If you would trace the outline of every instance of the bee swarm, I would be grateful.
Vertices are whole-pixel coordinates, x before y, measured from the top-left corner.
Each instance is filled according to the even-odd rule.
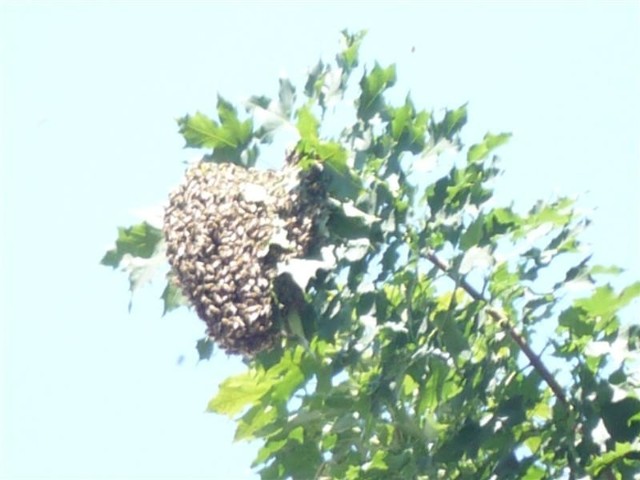
[[[274,322],[274,303],[272,288],[277,263],[289,258],[305,256],[318,240],[317,223],[322,214],[326,196],[319,180],[320,169],[315,167],[305,172],[290,164],[279,171],[266,171],[243,167],[228,163],[212,163],[203,161],[187,170],[184,181],[170,196],[164,219],[164,231],[167,247],[167,256],[180,288],[190,301],[200,318],[206,322],[208,334],[218,345],[229,353],[254,354],[275,344],[281,334]]]

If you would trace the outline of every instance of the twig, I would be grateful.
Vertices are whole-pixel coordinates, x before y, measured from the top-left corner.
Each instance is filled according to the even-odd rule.
[[[530,347],[520,333],[517,332],[503,312],[489,306],[486,310],[489,315],[502,326],[524,354],[534,368],[541,376],[558,399],[562,403],[567,407],[569,404],[564,392],[551,373],[545,366],[540,358]],[[474,300],[489,303],[480,293],[463,278],[455,275],[450,271],[449,266],[432,252],[427,252],[426,258],[467,292]]]

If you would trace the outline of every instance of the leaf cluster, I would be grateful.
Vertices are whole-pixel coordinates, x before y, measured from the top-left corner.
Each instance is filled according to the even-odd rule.
[[[609,284],[621,269],[592,265],[578,238],[589,221],[577,214],[570,198],[539,202],[526,212],[494,204],[493,193],[500,170],[495,151],[509,140],[510,133],[488,133],[481,141],[464,148],[460,132],[467,120],[467,105],[440,113],[417,109],[408,94],[401,105],[391,105],[386,96],[397,80],[396,66],[360,67],[358,50],[365,34],[342,32],[342,49],[332,63],[319,62],[310,70],[300,98],[289,80],[280,80],[278,99],[253,96],[246,106],[250,118],[240,119],[235,108],[220,97],[217,122],[198,113],[178,121],[188,146],[212,148],[210,159],[254,165],[260,148],[282,129],[295,129],[298,139],[294,152],[303,168],[319,162],[332,204],[326,227],[334,268],[317,270],[318,259],[301,259],[313,273],[298,282],[303,301],[289,319],[292,334],[277,348],[247,361],[247,371],[224,381],[207,409],[237,420],[236,440],[260,439],[263,444],[253,465],[264,479],[289,478],[487,478],[628,478],[640,472],[640,409],[638,368],[640,329],[621,323],[621,311],[640,296],[640,281],[618,292]],[[117,267],[128,254],[148,259],[158,248],[157,232],[143,225],[120,230],[117,246],[104,257],[103,264]],[[334,136],[323,133],[338,103],[352,106],[353,121]],[[461,154],[435,171],[425,169],[445,151]],[[211,345],[203,340],[197,345],[202,359],[211,354]],[[171,289],[165,296],[165,311],[178,304]]]

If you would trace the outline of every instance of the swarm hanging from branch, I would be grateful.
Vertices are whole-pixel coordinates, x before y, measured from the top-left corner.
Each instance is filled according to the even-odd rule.
[[[277,263],[295,257],[304,257],[319,242],[318,223],[322,220],[326,196],[320,180],[321,172],[318,166],[305,171],[293,165],[288,165],[278,172],[246,168],[229,163],[214,163],[202,161],[187,170],[184,180],[170,196],[164,219],[164,234],[167,246],[167,256],[181,289],[190,301],[200,318],[206,322],[208,335],[227,352],[251,355],[270,347],[279,339],[281,332],[274,319],[277,302],[273,294],[273,282],[277,274]]]

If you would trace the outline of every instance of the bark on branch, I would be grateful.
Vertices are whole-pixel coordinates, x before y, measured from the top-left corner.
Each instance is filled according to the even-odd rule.
[[[425,257],[440,270],[455,281],[476,301],[481,301],[489,305],[486,309],[487,314],[502,326],[509,335],[528,359],[532,366],[540,375],[559,401],[567,407],[569,404],[564,391],[544,364],[539,356],[534,352],[520,333],[510,324],[509,320],[504,313],[490,306],[488,301],[472,286],[463,278],[456,278],[455,274],[451,272],[449,266],[432,252],[428,252]]]

